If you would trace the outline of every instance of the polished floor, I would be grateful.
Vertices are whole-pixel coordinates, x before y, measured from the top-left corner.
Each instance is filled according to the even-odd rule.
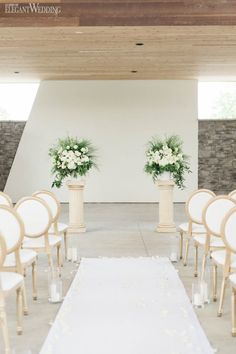
[[[85,209],[87,232],[83,234],[71,236],[70,241],[71,246],[77,246],[81,257],[134,257],[159,255],[164,256],[170,256],[171,252],[178,250],[178,234],[159,234],[154,231],[157,224],[158,206],[153,204],[87,204]],[[29,310],[29,315],[23,318],[24,334],[18,337],[15,333],[16,326],[15,315],[15,298],[12,294],[7,301],[7,310],[11,341],[13,349],[13,354],[38,354],[58,310],[60,305],[48,304],[47,291],[47,266],[46,257],[40,254],[38,265],[38,301],[31,301],[31,275],[29,270],[26,280]],[[203,308],[196,311],[199,319],[213,347],[217,353],[228,354],[236,354],[236,338],[232,338],[230,332],[231,328],[230,315],[230,287],[227,291],[223,317],[219,318],[216,315],[218,303],[211,303]],[[188,267],[183,267],[182,262],[174,263],[177,269],[186,289],[187,293],[190,297],[193,279],[193,253],[191,250]],[[63,268],[63,281],[64,292],[65,294],[77,270],[77,265],[67,261]],[[175,204],[175,222],[179,223],[185,220],[183,204]],[[68,206],[64,204],[61,220],[67,222],[68,218]],[[0,338],[0,353],[2,354],[2,342]],[[219,273],[219,284],[221,275]]]

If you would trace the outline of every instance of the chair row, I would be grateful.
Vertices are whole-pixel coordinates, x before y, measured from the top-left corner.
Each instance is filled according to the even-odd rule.
[[[223,273],[220,295],[220,298],[217,315],[222,317],[226,284],[229,278],[232,286],[232,335],[236,337],[236,245],[236,191],[231,192],[229,195],[223,195],[217,196],[212,191],[205,189],[200,189],[191,194],[186,203],[186,213],[189,220],[185,223],[179,225],[180,239],[180,258],[183,258],[184,265],[187,265],[188,254],[190,241],[193,240],[195,252],[194,276],[198,277],[198,251],[200,247],[203,251],[202,264],[200,277],[202,281],[205,275],[207,258],[211,259],[213,268],[213,301],[217,301],[217,271],[218,267],[222,267]],[[186,241],[184,257],[183,256],[183,245],[184,237]]]
[[[62,236],[64,236],[65,258],[67,254],[67,230],[68,226],[59,222],[60,208],[60,204],[56,197],[52,192],[46,191],[40,191],[35,193],[30,197],[25,197],[18,201],[14,207],[9,196],[0,191],[0,233],[1,237],[0,244],[0,318],[2,326],[5,345],[5,352],[9,354],[10,350],[4,305],[5,297],[11,292],[16,290],[17,294],[17,333],[22,334],[22,314],[28,314],[27,300],[24,282],[27,267],[32,267],[32,277],[33,299],[37,300],[37,288],[36,271],[37,257],[38,253],[45,253],[48,259],[48,263],[51,268],[53,267],[52,249],[57,248],[57,264],[60,268],[63,262],[61,249],[62,243]]]

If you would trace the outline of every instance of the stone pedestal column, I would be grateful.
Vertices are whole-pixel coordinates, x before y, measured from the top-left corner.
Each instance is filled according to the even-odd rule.
[[[78,233],[85,232],[86,228],[84,222],[84,204],[83,195],[84,187],[85,183],[82,181],[77,180],[79,181],[68,181],[67,183],[69,191],[69,225],[68,232],[71,233]]]
[[[173,194],[174,182],[170,180],[160,180],[156,182],[160,193],[159,212],[159,223],[157,227],[157,232],[161,232],[165,233],[175,232],[176,230],[175,224],[173,220]]]

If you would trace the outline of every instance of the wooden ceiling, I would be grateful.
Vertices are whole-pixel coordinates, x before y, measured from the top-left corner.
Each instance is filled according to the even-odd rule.
[[[37,3],[41,6],[60,6],[60,11],[57,15],[33,12],[35,11],[6,13],[5,1],[0,0],[0,80],[5,81],[79,79],[176,79],[236,80],[236,1],[226,0],[190,0],[186,1],[176,0],[128,0],[92,0],[83,1],[59,0],[32,0],[31,3]],[[12,0],[8,3],[15,3],[19,6],[30,6],[27,2],[20,0]]]
[[[0,28],[0,78],[5,81],[75,79],[203,79],[236,80],[236,26],[211,26],[197,27],[174,26],[146,27],[102,27],[19,28]]]
[[[47,0],[43,1],[33,0],[14,0],[4,1],[0,0],[0,26],[44,26],[42,27],[52,26],[131,26],[190,25],[236,25],[236,0],[148,0],[76,0]],[[41,6],[46,5],[52,5],[59,6],[60,12],[54,13],[40,11],[36,11],[29,7],[29,3],[37,3]],[[7,3],[15,3],[19,4],[16,10],[9,11]]]

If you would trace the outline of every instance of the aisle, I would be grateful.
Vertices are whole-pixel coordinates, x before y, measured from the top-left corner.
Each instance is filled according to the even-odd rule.
[[[192,308],[176,270],[166,258],[146,258],[115,258],[83,259],[78,272],[51,329],[40,354],[134,354],[209,354],[213,352]]]

